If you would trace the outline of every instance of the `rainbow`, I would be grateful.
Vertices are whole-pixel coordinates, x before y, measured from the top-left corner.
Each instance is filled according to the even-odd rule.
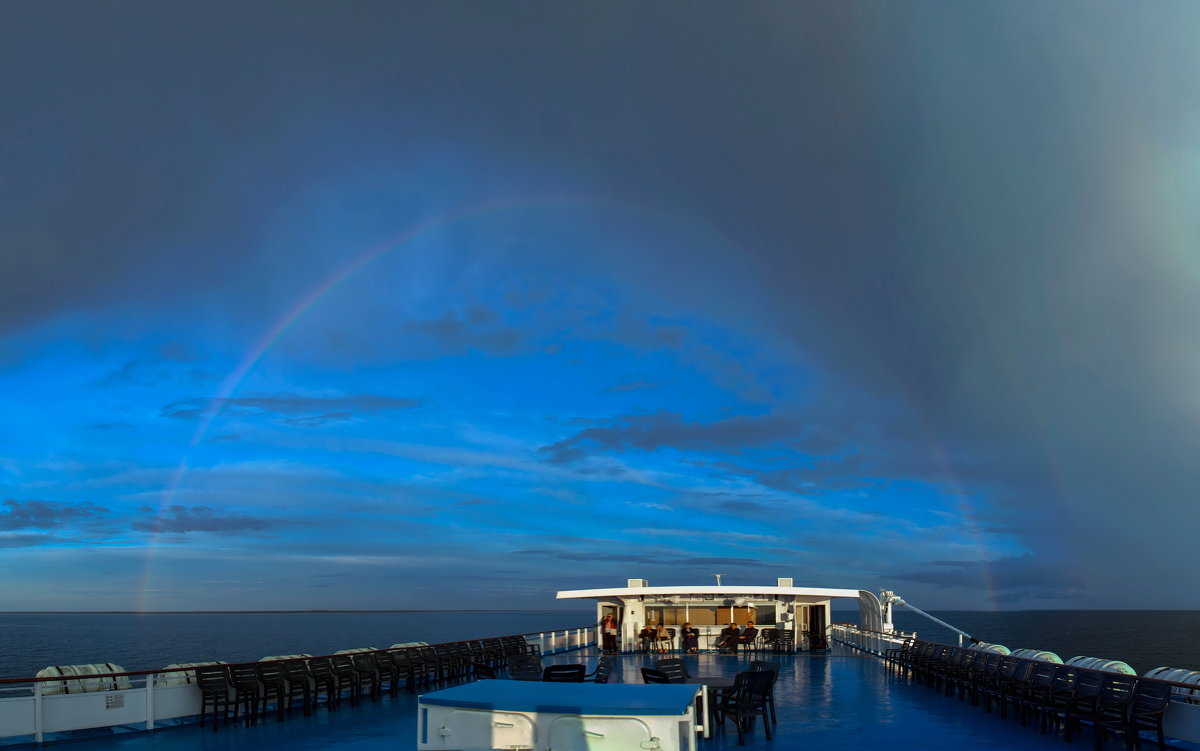
[[[155,528],[150,537],[144,563],[136,610],[145,613],[162,520],[172,505],[188,472],[191,453],[205,438],[212,424],[220,415],[224,405],[271,349],[296,323],[333,291],[381,259],[412,244],[430,234],[462,222],[510,211],[552,207],[579,207],[607,209],[642,215],[664,216],[678,222],[678,217],[631,203],[587,196],[561,195],[498,199],[471,205],[438,215],[406,228],[397,234],[359,254],[337,269],[291,306],[265,333],[221,383],[215,396],[210,399],[187,446],[187,450],[167,483],[155,515]]]

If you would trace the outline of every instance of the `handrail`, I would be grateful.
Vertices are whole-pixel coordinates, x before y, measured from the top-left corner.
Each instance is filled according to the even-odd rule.
[[[832,627],[837,626],[854,629],[861,632],[901,639],[916,639],[916,632],[906,632],[898,630],[890,632],[881,631],[863,628],[851,623],[845,622],[837,622],[829,624]]]
[[[195,671],[196,667],[177,667],[150,670],[130,671],[115,673],[91,674],[84,676],[55,676],[0,679],[0,685],[23,683],[36,683],[54,681],[89,680],[186,672]],[[450,645],[518,637],[522,638],[559,631],[588,630],[596,626],[588,625],[548,631],[538,631],[427,644],[422,646],[414,646],[395,648],[387,648],[357,652],[352,654],[372,654]],[[345,655],[329,654],[299,658],[291,657],[272,660],[264,660],[230,663],[219,663],[224,667],[236,667],[256,665],[275,662],[287,662],[295,660],[325,659]]]
[[[1200,693],[1200,684],[1191,684],[1152,677],[1133,675],[1094,668],[1071,665],[1065,666],[1078,670],[1082,670],[1110,675],[1117,675],[1142,681],[1151,681],[1185,689]],[[958,646],[914,638],[914,642],[921,642],[951,649],[970,650],[968,647]],[[831,624],[847,628],[854,628],[855,630],[873,633],[884,633],[882,632],[874,632],[845,624]],[[1018,660],[1030,662],[1041,662],[1030,658],[1017,657]],[[984,652],[981,650],[971,650],[975,652]]]

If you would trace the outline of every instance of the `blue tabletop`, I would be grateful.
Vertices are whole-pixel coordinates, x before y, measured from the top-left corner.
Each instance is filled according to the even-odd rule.
[[[422,695],[419,699],[421,704],[490,710],[588,715],[681,715],[686,713],[698,690],[696,685],[670,684],[623,684],[561,683],[501,680],[482,680]]]

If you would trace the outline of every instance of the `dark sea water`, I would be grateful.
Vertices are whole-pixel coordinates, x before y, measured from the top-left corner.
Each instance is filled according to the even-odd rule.
[[[219,660],[230,662],[255,661],[265,656],[303,653],[321,655],[353,647],[386,647],[408,641],[442,642],[568,628],[589,625],[594,618],[594,610],[578,611],[371,613],[243,613],[221,614],[0,614],[0,678],[29,677],[46,666],[113,662],[129,671],[155,669],[174,663]]]
[[[149,614],[0,614],[0,677],[27,677],[50,665],[114,662],[128,670],[157,669],[172,663],[217,660],[232,662],[256,660],[264,656],[302,653],[323,654],[354,647],[385,647],[407,641],[439,642],[576,627],[591,624],[593,610],[500,612]],[[1038,648],[1055,652],[1065,659],[1077,655],[1125,660],[1140,673],[1159,666],[1200,669],[1200,611],[1016,611],[1008,612],[938,611],[933,614],[984,641],[1003,644],[1011,648]],[[917,631],[922,638],[956,644],[956,635],[900,607],[895,616],[897,628]],[[834,611],[833,620],[857,622],[857,612]]]
[[[1125,661],[1140,674],[1157,667],[1173,667],[1200,670],[1200,611],[1071,611],[1019,611],[997,612],[965,611],[930,611],[935,616],[983,641],[1005,645],[1011,649],[1026,648],[1055,652],[1065,660],[1075,656],[1099,657]],[[920,637],[949,644],[957,644],[957,635],[900,606],[895,612],[894,621],[897,629],[917,631]],[[834,610],[834,618],[857,622],[857,612],[844,614]]]

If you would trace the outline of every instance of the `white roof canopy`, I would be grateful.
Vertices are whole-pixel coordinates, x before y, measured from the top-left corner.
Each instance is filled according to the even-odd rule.
[[[648,587],[627,587],[560,591],[556,594],[557,599],[594,599],[612,597],[626,598],[641,596],[701,595],[719,595],[724,598],[733,597],[752,597],[757,594],[773,598],[785,596],[828,598],[859,598],[861,590],[853,589],[763,586],[684,586]]]

